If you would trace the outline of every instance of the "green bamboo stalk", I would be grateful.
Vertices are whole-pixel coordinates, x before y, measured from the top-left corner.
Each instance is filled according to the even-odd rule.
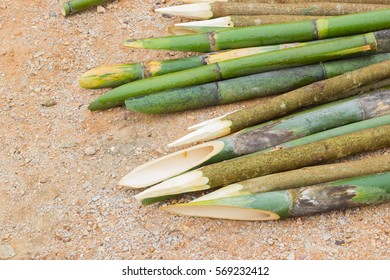
[[[227,30],[216,32],[186,35],[125,41],[124,45],[135,48],[162,49],[184,51],[207,52],[228,49],[242,48],[256,46],[271,45],[294,42],[300,42],[344,36],[369,32],[390,28],[390,9],[377,11],[336,17],[291,23],[247,27],[237,30]]]
[[[184,17],[194,19],[207,19],[232,15],[298,15],[321,16],[332,16],[366,12],[384,9],[388,9],[390,5],[370,4],[330,3],[326,2],[322,3],[297,3],[281,4],[259,3],[250,3],[248,2],[244,4],[231,2],[226,3],[220,2],[215,2],[213,3],[203,3],[191,4],[161,8],[155,10],[156,12],[171,15]]]
[[[134,111],[143,113],[154,114],[169,113],[225,104],[261,97],[269,96],[284,93],[307,85],[322,80],[330,78],[377,63],[390,59],[390,53],[381,54],[347,59],[278,70],[257,74],[189,87],[174,89],[153,94],[127,99],[125,103],[127,108]],[[379,86],[384,88],[387,84]]]
[[[327,104],[316,108],[303,111],[278,120],[269,122],[246,129],[221,139],[185,149],[152,161],[140,166],[125,176],[118,184],[132,188],[144,188],[180,174],[191,169],[261,151],[286,143],[295,139],[301,139],[297,145],[309,144],[307,136],[348,124],[387,115],[387,121],[390,125],[390,91],[382,91]],[[337,136],[330,132],[319,137]],[[376,118],[376,122],[383,123]],[[316,136],[316,141],[321,140]],[[345,128],[339,132],[344,132]]]
[[[272,46],[256,47],[232,50],[206,54],[177,59],[166,60],[113,65],[94,68],[83,74],[79,79],[80,86],[84,88],[93,89],[112,87],[116,87],[133,81],[161,75],[201,66],[210,64],[235,58],[248,56],[265,52],[308,44],[312,44],[315,42],[310,42],[306,43],[295,43],[278,45]]]
[[[155,202],[166,196],[195,191],[210,189],[266,175],[300,168],[319,164],[346,157],[352,155],[376,150],[381,148],[390,146],[390,125],[379,127],[336,137],[296,147],[278,150],[267,153],[257,153],[205,166],[198,169],[170,179],[145,190],[136,196],[136,198],[146,204]]]
[[[292,189],[281,191],[254,194],[181,204],[166,206],[160,209],[176,214],[203,217],[232,219],[239,220],[252,220],[256,221],[265,220],[276,220],[282,218],[305,216],[331,211],[382,203],[390,201],[390,172],[382,173],[327,183],[296,189]]]
[[[390,61],[385,61],[350,72],[325,80],[316,82],[300,88],[274,97],[266,100],[259,104],[234,112],[230,114],[207,121],[191,127],[192,128],[198,129],[194,131],[170,144],[170,146],[175,146],[192,143],[197,141],[213,139],[239,131],[243,129],[284,115],[305,107],[324,103],[350,96],[357,93],[353,89],[366,85],[381,81],[390,77]]]
[[[66,16],[77,13],[81,11],[89,8],[95,6],[100,5],[106,2],[107,2],[111,0],[73,0],[63,3],[63,4],[61,8],[61,13],[65,16]]]
[[[361,160],[355,160],[346,162],[309,167],[278,173],[268,175],[247,180],[224,187],[199,198],[193,201],[204,201],[243,195],[248,195],[256,193],[260,193],[298,188],[340,180],[385,172],[390,172],[390,155],[379,155],[373,157]]]
[[[390,37],[390,32],[382,31],[349,37],[327,40],[323,42],[269,52],[218,62],[211,64],[137,81],[120,86],[101,96],[91,103],[88,108],[93,111],[94,110],[106,109],[123,104],[126,99],[170,89],[189,86],[253,74],[302,65],[312,64],[322,61],[334,60],[364,53],[370,54],[377,52],[386,52],[386,45],[381,38],[386,36]]]

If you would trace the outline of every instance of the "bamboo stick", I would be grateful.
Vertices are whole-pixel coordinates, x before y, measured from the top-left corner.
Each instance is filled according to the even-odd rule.
[[[271,46],[256,47],[230,50],[226,51],[205,54],[198,56],[193,56],[184,58],[167,60],[144,62],[125,64],[120,64],[108,66],[103,66],[91,69],[79,77],[79,85],[84,88],[93,89],[116,87],[133,81],[161,75],[210,64],[235,58],[243,57],[275,50],[305,45],[314,43],[316,42],[309,42],[307,43],[294,43]]]
[[[312,20],[318,19],[320,17],[311,16],[277,15],[249,16],[240,16],[232,15],[230,16],[222,17],[209,20],[195,21],[175,24],[174,26],[168,26],[168,31],[170,34],[177,35],[193,34],[209,32],[213,32],[235,28],[240,27],[256,26],[269,24],[273,24],[294,22]]]
[[[385,30],[366,34],[327,40],[313,44],[308,44],[303,46],[279,50],[228,60],[194,68],[137,81],[123,85],[112,90],[104,95],[99,97],[88,106],[89,110],[100,110],[122,105],[126,99],[170,89],[184,87],[253,74],[302,65],[306,65],[315,63],[343,58],[364,53],[368,54],[378,52],[385,52],[387,46],[385,38],[390,37],[390,33]]]
[[[156,38],[152,38],[137,40],[128,40],[123,45],[135,48],[162,49],[184,51],[207,52],[226,49],[230,49],[295,42],[300,42],[344,36],[369,32],[390,28],[390,9],[371,12],[348,15],[330,18],[290,23],[248,27],[237,30],[227,30],[216,32],[197,34]]]
[[[225,104],[261,97],[269,96],[284,93],[315,82],[333,77],[377,63],[390,59],[390,53],[381,54],[333,61],[297,67],[278,70],[236,78],[183,88],[174,89],[134,98],[126,99],[126,108],[140,113],[156,114],[169,113],[218,105]],[[390,85],[388,80],[386,84],[375,84],[375,88],[363,89],[364,92]]]
[[[282,218],[305,216],[336,210],[382,203],[390,201],[390,172],[387,172],[360,177],[295,189],[273,192],[262,193],[195,202],[184,204],[172,205],[161,207],[162,210],[175,214],[191,216],[243,220],[261,221],[268,220],[276,220]]]
[[[100,5],[104,3],[113,0],[73,0],[66,2],[64,2],[61,8],[61,13],[65,16],[66,16],[77,13],[81,11],[89,8],[95,6]]]
[[[266,100],[259,104],[195,125],[189,128],[196,130],[173,142],[170,146],[174,146],[192,143],[198,141],[213,139],[239,131],[243,129],[284,115],[305,107],[324,103],[350,96],[357,92],[351,91],[363,85],[366,85],[386,79],[390,78],[390,61],[385,61],[372,65],[325,80],[317,82],[277,96]]]
[[[200,201],[211,200],[229,197],[274,191],[300,188],[307,186],[356,177],[365,176],[377,173],[390,172],[390,155],[379,155],[370,158],[346,162],[309,167],[278,173],[268,175],[247,180],[224,187],[199,198],[193,201]]]
[[[294,15],[317,16],[333,16],[357,13],[369,12],[384,9],[388,9],[390,5],[370,4],[336,3],[303,3],[281,4],[255,3],[246,2],[244,6],[242,3],[228,2],[229,3],[215,2],[213,3],[202,3],[181,5],[155,9],[156,12],[170,15],[202,20],[232,15]]]
[[[206,144],[198,145],[172,154],[145,164],[137,168],[124,177],[119,183],[120,185],[133,188],[144,188],[194,168],[249,154],[267,149],[287,142],[323,131],[355,122],[390,114],[390,91],[382,91],[335,102],[304,111],[290,116],[246,129],[237,133]]]
[[[257,153],[205,166],[198,169],[167,180],[148,189],[134,196],[144,204],[147,204],[159,201],[163,197],[183,193],[210,189],[266,175],[300,168],[320,164],[352,155],[376,150],[381,148],[390,146],[390,125],[379,127],[336,137],[317,142],[296,147],[279,150],[267,153]]]

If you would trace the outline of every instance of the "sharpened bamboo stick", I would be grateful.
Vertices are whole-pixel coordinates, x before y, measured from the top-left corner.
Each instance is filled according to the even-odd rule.
[[[202,20],[233,15],[294,15],[317,16],[333,16],[376,11],[377,10],[388,9],[390,5],[370,4],[334,3],[329,3],[325,2],[321,3],[304,3],[282,4],[252,3],[248,2],[244,5],[241,3],[230,2],[226,3],[220,2],[215,2],[213,3],[205,3],[189,4],[178,6],[174,6],[156,9],[156,12],[170,15]]]
[[[153,203],[172,195],[202,190],[210,189],[266,175],[300,168],[320,164],[352,155],[371,151],[390,146],[390,125],[379,127],[336,137],[317,142],[296,147],[279,150],[267,153],[257,153],[205,166],[165,181],[150,188],[135,196],[139,200],[144,204]]]
[[[252,194],[195,202],[183,204],[172,205],[161,207],[162,210],[175,214],[190,216],[256,221],[275,220],[283,218],[304,216],[349,208],[382,203],[390,201],[390,172],[386,172],[365,176],[305,187],[297,189],[291,189],[280,191]]]

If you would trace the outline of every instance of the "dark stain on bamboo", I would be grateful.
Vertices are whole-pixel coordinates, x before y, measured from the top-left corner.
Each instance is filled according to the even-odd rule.
[[[360,206],[361,204],[352,200],[356,195],[355,186],[341,186],[319,185],[318,186],[289,190],[289,192],[292,197],[293,204],[290,210],[289,216],[303,216],[309,214],[307,213],[313,214],[327,212],[333,210],[339,210],[347,208]]]

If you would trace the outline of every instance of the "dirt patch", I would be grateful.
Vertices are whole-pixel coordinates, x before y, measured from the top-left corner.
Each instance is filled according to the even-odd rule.
[[[168,152],[166,144],[183,135],[187,126],[251,104],[255,101],[167,115],[151,116],[128,112],[121,107],[102,112],[92,113],[87,110],[88,104],[105,90],[89,91],[78,88],[77,76],[95,66],[125,62],[182,57],[180,53],[160,51],[131,50],[120,46],[125,39],[165,35],[166,26],[182,19],[165,17],[153,13],[154,8],[162,6],[161,1],[118,1],[105,5],[105,13],[97,13],[96,8],[65,19],[59,12],[60,1],[18,1],[4,0],[0,6],[0,246],[12,245],[16,254],[15,259],[285,259],[385,259],[390,257],[389,204],[326,214],[312,217],[265,223],[225,221],[171,216],[158,210],[158,205],[142,207],[131,197],[138,192],[121,189],[117,185],[119,178],[138,165]]]

